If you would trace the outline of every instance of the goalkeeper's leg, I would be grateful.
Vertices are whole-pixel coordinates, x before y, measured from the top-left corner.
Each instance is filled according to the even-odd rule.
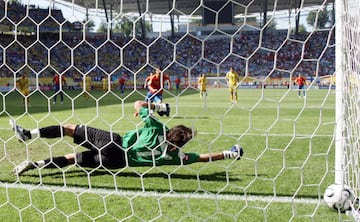
[[[16,175],[20,175],[29,170],[30,170],[43,167],[46,168],[61,168],[71,164],[74,164],[75,160],[75,154],[68,154],[64,156],[55,157],[46,159],[34,162],[27,160],[18,165],[13,169],[13,173]]]
[[[55,126],[50,126],[42,128],[29,130],[25,129],[20,126],[16,124],[15,120],[11,119],[9,121],[11,128],[15,133],[15,134],[19,141],[23,142],[30,139],[37,137],[50,138],[54,138],[61,137],[65,135],[72,137],[73,137],[75,131],[76,125],[70,124],[66,124],[62,126],[59,125]]]

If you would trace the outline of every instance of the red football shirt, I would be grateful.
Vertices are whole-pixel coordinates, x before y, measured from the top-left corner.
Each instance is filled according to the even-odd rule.
[[[302,77],[297,77],[295,81],[296,81],[299,86],[303,86],[305,82],[306,81],[304,77],[300,76]]]

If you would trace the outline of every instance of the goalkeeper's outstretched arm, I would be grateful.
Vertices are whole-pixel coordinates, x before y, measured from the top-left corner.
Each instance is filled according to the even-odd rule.
[[[198,162],[205,162],[221,160],[226,159],[233,159],[240,160],[244,153],[243,149],[240,145],[236,144],[229,150],[224,151],[217,153],[200,154],[199,157]]]

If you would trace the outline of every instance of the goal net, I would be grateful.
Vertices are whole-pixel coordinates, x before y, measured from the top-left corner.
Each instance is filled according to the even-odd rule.
[[[339,6],[338,19],[339,23],[336,27],[342,27],[337,30],[337,35],[338,41],[337,48],[337,66],[339,79],[336,80],[339,87],[337,87],[337,114],[338,124],[336,137],[337,142],[336,151],[336,167],[335,182],[341,184],[347,184],[355,191],[356,200],[353,207],[353,215],[355,215],[356,221],[360,219],[358,211],[359,185],[359,129],[358,131],[359,119],[358,115],[360,100],[359,96],[360,68],[357,62],[357,58],[359,53],[359,41],[356,36],[358,36],[360,31],[357,25],[353,25],[359,20],[359,15],[357,12],[360,8],[359,2],[354,1],[346,1]]]
[[[276,221],[280,218],[285,221],[348,220],[348,215],[328,209],[322,198],[324,191],[329,184],[336,182],[348,184],[358,193],[358,114],[359,104],[358,29],[357,25],[359,6],[356,1],[335,2],[330,0],[306,1],[267,0],[263,1],[244,0],[90,1],[5,0],[0,2],[0,122],[1,126],[0,143],[3,148],[0,152],[0,214],[9,221],[138,221]],[[65,166],[57,165],[57,157],[87,151],[67,136],[49,139],[37,136],[20,142],[8,125],[10,119],[29,130],[69,123],[94,127],[122,135],[131,130],[138,129],[144,124],[138,117],[134,117],[134,101],[144,101],[147,91],[145,83],[147,76],[160,66],[162,78],[169,77],[172,87],[162,86],[164,102],[171,105],[170,117],[153,114],[170,128],[182,124],[196,130],[197,134],[184,148],[183,152],[207,155],[220,153],[239,143],[244,149],[244,156],[239,160],[210,158],[210,161],[165,166],[127,167],[117,169],[80,167],[77,163]],[[39,164],[19,176],[11,171],[25,161],[43,161],[47,164]],[[341,3],[344,7],[342,39],[335,28],[335,11]],[[229,90],[226,75],[232,66],[238,74],[236,92]],[[206,93],[199,95],[198,76],[205,74],[207,81]],[[338,150],[338,146],[344,156],[338,163]],[[335,55],[342,59],[342,63],[335,63]],[[339,40],[343,50],[337,54]],[[237,94],[237,103],[230,97]],[[345,103],[338,106],[338,97]]]

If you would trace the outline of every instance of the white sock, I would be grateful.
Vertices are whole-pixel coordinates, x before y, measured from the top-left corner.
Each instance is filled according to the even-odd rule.
[[[39,129],[32,129],[34,130],[30,130],[31,138],[35,138],[41,135],[38,134],[40,134],[39,131]]]
[[[43,160],[39,160],[41,161],[37,161],[36,163],[39,168],[44,166],[45,165],[45,161]]]
[[[158,104],[153,104],[155,105],[155,109],[153,110],[157,111],[161,111],[159,112],[164,111],[166,111],[166,104],[160,103],[156,103]]]

